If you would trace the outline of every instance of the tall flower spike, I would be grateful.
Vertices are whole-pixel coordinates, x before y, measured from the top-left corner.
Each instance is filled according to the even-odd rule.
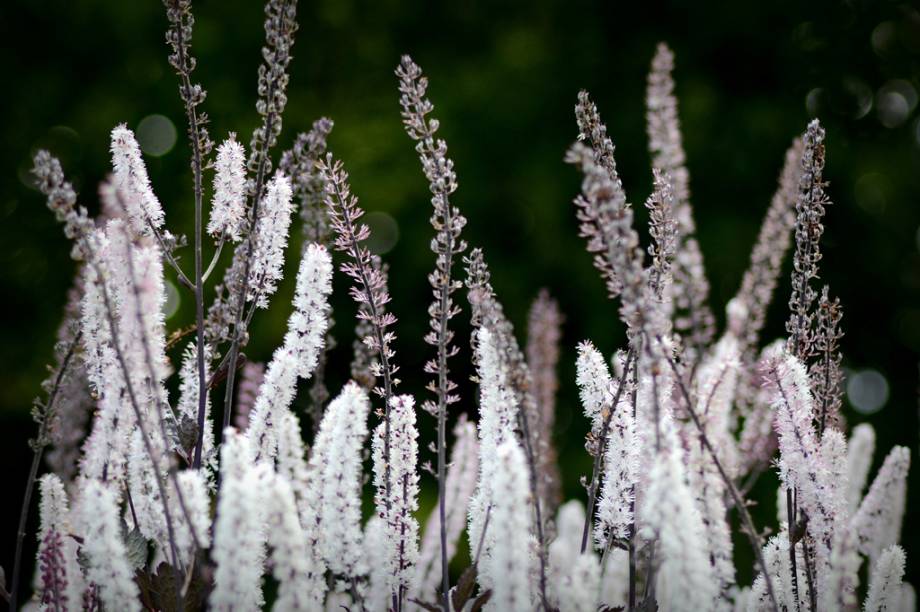
[[[130,564],[121,534],[118,500],[111,489],[95,479],[86,479],[83,484],[77,512],[78,533],[83,537],[82,551],[86,560],[85,570],[87,582],[97,585],[99,598],[105,607],[112,610],[141,610],[138,589],[134,579],[134,570]]]
[[[597,547],[602,550],[606,550],[609,544],[615,540],[619,542],[627,540],[631,535],[630,530],[634,520],[634,488],[639,479],[640,442],[637,436],[635,421],[632,412],[632,405],[627,393],[623,393],[617,406],[612,406],[612,400],[604,409],[613,411],[605,439],[599,440],[600,447],[597,452],[604,451],[603,464],[603,478],[598,498],[594,536]]]
[[[243,227],[246,219],[245,206],[245,152],[242,145],[236,139],[233,133],[219,146],[215,164],[215,175],[213,181],[214,194],[212,200],[212,207],[207,232],[213,236],[224,236],[238,243],[242,238]]]
[[[452,447],[446,480],[445,505],[446,511],[445,515],[447,551],[448,560],[452,559],[456,551],[457,543],[466,524],[467,513],[472,496],[475,492],[479,462],[479,446],[477,438],[476,426],[462,414],[454,428],[454,443]],[[434,508],[426,522],[420,550],[415,579],[416,591],[412,596],[423,599],[430,598],[437,588],[441,578],[440,523],[439,509]]]
[[[340,394],[328,407],[310,459],[310,466],[313,476],[310,484],[318,528],[318,547],[328,568],[334,573],[348,580],[359,576],[366,570],[362,553],[361,506],[362,462],[362,450],[367,431],[367,418],[369,410],[369,401],[366,393],[353,383],[348,383]]]
[[[388,492],[386,485],[386,468],[384,464],[385,423],[378,425],[373,437],[374,479],[376,490],[375,502],[377,515],[383,519],[384,537],[382,543],[385,549],[382,561],[387,570],[388,591],[396,609],[401,609],[406,593],[416,590],[415,577],[415,568],[418,561],[418,522],[413,516],[418,507],[419,477],[417,469],[418,459],[418,431],[416,425],[414,401],[409,395],[399,395],[391,400],[390,418],[391,432],[391,463],[389,473],[393,485]]]
[[[818,544],[820,554],[824,554],[830,542],[834,527],[833,509],[845,506],[837,500],[834,493],[843,493],[833,487],[829,481],[830,468],[826,464],[825,457],[821,452],[813,423],[814,409],[807,373],[802,362],[786,350],[778,348],[765,358],[762,372],[775,414],[775,425],[779,439],[780,456],[779,463],[781,480],[787,489],[795,490],[798,505],[808,517],[808,532]]]
[[[681,450],[672,420],[665,418],[662,423],[662,450],[655,455],[648,478],[648,489],[643,504],[645,529],[649,538],[657,534],[659,542],[659,564],[655,592],[659,607],[664,610],[707,610],[712,608],[719,594],[719,583],[713,573],[706,551],[704,524],[687,481],[686,469],[681,456]]]
[[[515,439],[509,439],[495,448],[495,460],[497,464],[493,480],[488,483],[492,491],[493,504],[489,529],[492,534],[493,544],[490,555],[482,560],[480,584],[494,591],[486,604],[486,610],[517,612],[533,610],[534,594],[531,587],[531,574],[535,569],[531,529],[529,477],[524,453]]]
[[[594,346],[590,341],[584,341],[578,345],[578,357],[576,363],[576,379],[585,416],[591,420],[591,433],[597,444],[601,444],[603,435],[601,429],[606,411],[610,409],[613,401],[613,388],[614,384],[604,357]]]
[[[873,567],[869,583],[869,590],[863,608],[864,612],[881,612],[898,609],[901,597],[901,587],[905,564],[905,554],[901,546],[893,545],[884,550]]]
[[[406,54],[395,71],[399,81],[401,113],[406,131],[410,138],[417,142],[416,149],[425,175],[429,182],[433,211],[430,221],[436,232],[430,247],[436,256],[435,270],[428,275],[434,298],[429,308],[429,331],[425,336],[425,342],[436,348],[436,356],[424,365],[425,372],[434,377],[428,386],[435,396],[435,400],[427,400],[423,405],[424,409],[437,417],[437,471],[439,512],[445,515],[446,443],[447,412],[449,405],[459,400],[456,383],[449,378],[448,360],[458,353],[458,348],[452,344],[454,333],[449,327],[450,320],[461,310],[454,302],[452,295],[463,283],[452,278],[454,261],[466,248],[466,243],[459,237],[467,220],[448,199],[457,188],[457,179],[452,160],[447,157],[447,145],[444,140],[434,138],[440,124],[437,119],[428,117],[435,107],[426,96],[428,83],[420,67]],[[442,529],[442,587],[443,603],[447,604],[449,580],[445,523]]]
[[[784,259],[791,245],[791,235],[795,222],[795,206],[801,167],[802,139],[796,139],[785,154],[785,161],[778,182],[778,186],[763,220],[756,243],[751,252],[749,265],[743,277],[741,285],[733,300],[744,305],[746,316],[738,318],[739,328],[735,333],[742,343],[742,353],[745,363],[753,363],[761,331],[766,319],[767,309],[772,300]]]
[[[824,286],[819,299],[815,316],[815,327],[813,339],[813,350],[817,359],[810,367],[810,376],[816,404],[816,419],[819,435],[828,427],[843,431],[841,410],[843,387],[843,374],[840,366],[842,358],[838,344],[843,335],[840,326],[842,315],[842,309],[838,298],[830,299],[828,287]]]
[[[647,108],[647,129],[653,166],[671,177],[680,242],[674,266],[674,278],[675,328],[683,337],[694,359],[698,359],[713,338],[715,321],[707,302],[710,287],[705,276],[702,254],[695,236],[695,225],[689,199],[689,174],[686,167],[673,81],[674,57],[667,45],[660,43],[649,72],[646,102]]]
[[[905,510],[907,478],[910,462],[910,451],[907,447],[897,446],[890,451],[852,520],[852,528],[856,531],[860,552],[866,555],[874,562],[883,549],[898,542]]]
[[[557,301],[550,296],[547,290],[541,289],[528,314],[526,361],[532,375],[539,418],[538,432],[542,445],[540,454],[541,462],[539,468],[538,493],[548,514],[553,513],[562,500],[562,485],[556,449],[553,440],[556,406],[556,395],[559,384],[557,369],[559,357],[559,345],[563,320]]]
[[[236,412],[234,425],[238,431],[243,432],[248,428],[249,416],[258,396],[259,390],[264,382],[265,368],[264,363],[246,361],[242,369],[240,382],[238,387]]]
[[[148,234],[151,230],[155,231],[161,228],[164,222],[164,214],[161,204],[153,192],[139,146],[133,133],[122,123],[111,132],[111,149],[114,174],[114,188],[121,191],[124,195],[125,212],[133,233],[140,236]]]
[[[78,545],[71,535],[72,527],[67,494],[60,478],[52,474],[47,474],[40,479],[40,524],[38,532],[39,549],[36,557],[43,571],[39,575],[38,591],[42,594],[42,601],[49,597],[56,601],[61,609],[68,609],[79,605],[85,585],[82,572],[78,560]],[[52,571],[46,575],[45,565]],[[48,609],[55,609],[52,605]]]
[[[253,446],[253,453],[256,460],[272,459],[277,451],[277,434],[273,425],[288,411],[296,391],[297,378],[307,378],[312,374],[322,347],[327,328],[328,297],[331,292],[332,264],[330,256],[325,247],[313,244],[308,247],[301,260],[294,300],[294,310],[289,319],[283,346],[277,349],[268,367],[259,395],[251,412],[247,434]]]
[[[209,597],[210,609],[225,611],[244,609],[260,609],[264,601],[262,590],[262,570],[265,554],[266,531],[264,521],[265,515],[264,474],[254,467],[248,443],[244,436],[228,427],[221,448],[221,470],[222,480],[218,498],[216,520],[214,527],[214,545],[210,556],[216,565],[214,576],[214,588]]]
[[[803,139],[803,148],[796,206],[795,242],[796,246],[793,262],[792,283],[792,293],[789,301],[790,317],[785,327],[789,335],[787,344],[789,352],[805,362],[813,352],[813,314],[811,310],[817,295],[810,282],[818,276],[818,267],[821,257],[819,242],[824,229],[821,222],[826,207],[830,202],[824,190],[823,173],[825,158],[824,138],[826,133],[817,120],[813,120],[808,126]]]
[[[482,327],[476,333],[477,371],[480,387],[479,448],[479,476],[476,492],[470,504],[468,536],[470,545],[471,557],[475,558],[481,547],[481,557],[488,557],[495,532],[490,528],[486,538],[482,537],[486,519],[494,504],[492,485],[498,469],[497,450],[504,442],[514,439],[514,426],[517,407],[509,385],[507,368],[500,358],[494,333],[488,327]]]
[[[46,197],[47,205],[58,221],[64,224],[64,235],[75,242],[70,255],[76,261],[82,261],[88,254],[83,243],[83,238],[91,234],[95,227],[85,208],[77,205],[77,196],[71,183],[66,180],[60,162],[47,151],[41,149],[34,155],[32,173],[36,180],[36,186]]]
[[[284,260],[284,252],[287,242],[293,207],[291,199],[292,193],[289,179],[279,172],[272,179],[268,184],[262,210],[256,223],[252,258],[247,295],[247,300],[255,302],[258,308],[268,308],[268,299],[275,291],[278,283],[281,279]]]
[[[318,573],[306,548],[306,543],[291,485],[285,478],[277,474],[271,473],[266,484],[266,491],[270,498],[267,514],[267,524],[268,542],[272,550],[270,559],[273,575],[278,582],[278,596],[272,609],[280,611],[308,611],[322,609],[326,588],[322,575]]]
[[[854,427],[849,440],[847,462],[847,493],[848,513],[851,515],[855,514],[861,500],[866,485],[874,451],[876,438],[874,428],[867,422]]]
[[[187,434],[197,433],[197,423],[199,384],[196,359],[197,355],[197,348],[194,343],[190,342],[183,353],[182,364],[179,373],[180,380],[179,391],[180,395],[177,405],[177,418],[179,422],[179,449],[186,457],[190,464],[196,438]],[[213,422],[211,415],[211,404],[209,396],[206,403],[205,420],[205,430],[202,436],[202,465],[212,470],[216,467],[217,459],[216,450],[214,445]],[[211,361],[210,349],[205,346],[205,364]],[[211,375],[206,371],[207,376]]]
[[[182,564],[187,566],[191,562],[196,551],[196,545],[208,549],[210,540],[211,513],[209,487],[204,474],[201,470],[188,469],[178,472],[174,483],[178,485],[181,496],[177,495],[175,487],[171,488],[170,502],[176,507],[181,507],[185,510],[179,513],[176,530],[176,538]]]

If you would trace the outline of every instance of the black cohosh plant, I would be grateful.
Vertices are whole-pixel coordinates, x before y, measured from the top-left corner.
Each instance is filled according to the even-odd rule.
[[[573,214],[628,333],[625,347],[605,357],[587,340],[578,345],[576,385],[590,429],[585,446],[593,461],[584,499],[562,500],[560,467],[552,441],[563,314],[547,290],[535,297],[521,344],[492,283],[485,253],[462,235],[467,220],[456,203],[458,180],[420,67],[405,55],[396,69],[399,111],[431,191],[432,267],[428,360],[421,373],[401,371],[394,345],[399,320],[389,306],[388,267],[367,245],[370,232],[342,161],[326,149],[333,122],[321,118],[286,151],[277,153],[297,21],[294,0],[268,0],[256,105],[261,121],[247,148],[231,133],[215,147],[207,133],[206,90],[193,80],[191,1],[166,0],[167,41],[187,119],[195,218],[192,240],[171,234],[134,134],[122,124],[111,131],[112,174],[98,188],[102,214],[91,219],[52,153],[41,151],[34,158],[35,181],[72,243],[78,271],[58,337],[55,362],[33,413],[37,424],[8,602],[48,610],[257,610],[576,610],[850,610],[861,604],[866,611],[914,609],[914,590],[903,581],[905,557],[899,543],[909,460],[907,448],[892,448],[867,491],[875,432],[866,424],[848,431],[841,415],[841,304],[818,282],[822,220],[829,198],[823,176],[826,134],[816,119],[791,146],[740,289],[726,307],[727,327],[718,335],[700,246],[697,242],[672,76],[674,55],[661,44],[652,62],[647,91],[647,120],[653,191],[648,200],[650,244],[643,248],[618,171],[611,137],[587,91],[577,94],[573,144],[564,157],[583,178]],[[256,311],[267,308],[281,278],[294,210],[300,210],[303,243],[286,333],[267,364],[245,362],[242,355]],[[325,379],[332,325],[333,250],[358,310],[350,381],[336,393]],[[794,247],[787,338],[761,348],[761,333],[787,252]],[[781,481],[776,525],[754,525],[745,496],[760,473],[776,467]],[[419,427],[433,428],[437,506],[422,522],[417,501],[423,480],[418,447]],[[478,397],[462,397],[450,368],[468,343],[455,336],[454,319],[466,311],[473,322],[467,357],[475,367]],[[195,297],[195,322],[169,330],[162,315],[167,274]],[[25,522],[38,484],[40,523],[31,600],[23,595]],[[751,585],[738,584],[731,527],[734,514],[753,552],[756,577]],[[399,375],[424,379],[430,396],[418,403],[434,419],[420,418],[416,399],[399,391]],[[208,305],[204,291],[228,242],[234,253]],[[367,451],[372,459],[373,516],[362,516]],[[472,564],[453,581],[448,566],[462,544]],[[310,379],[307,415],[291,408],[301,379]],[[166,382],[177,375],[179,397],[169,397]],[[215,425],[211,402],[220,402],[222,421]],[[868,588],[858,585],[866,559]]]

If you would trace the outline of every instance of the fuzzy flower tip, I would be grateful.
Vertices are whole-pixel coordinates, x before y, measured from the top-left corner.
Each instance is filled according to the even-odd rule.
[[[612,380],[606,363],[602,354],[588,341],[583,341],[578,348],[578,356],[576,364],[577,372],[576,381],[579,387],[581,400],[585,414],[592,422],[592,432],[599,436],[602,422],[604,409],[609,408],[612,402]]]
[[[254,301],[259,308],[268,308],[268,297],[274,293],[281,278],[284,259],[284,250],[287,244],[291,215],[293,209],[291,184],[287,177],[278,171],[268,184],[259,217],[256,223],[253,245],[252,264],[250,274],[250,283],[247,294],[247,300]]]
[[[246,219],[244,207],[245,195],[245,152],[243,147],[232,133],[229,138],[219,146],[215,164],[215,174],[213,182],[214,193],[211,213],[207,229],[208,233],[216,237],[222,235],[237,243],[241,240],[243,225]]]
[[[122,193],[124,200],[125,212],[132,229],[136,235],[145,235],[152,229],[162,228],[164,221],[164,214],[161,204],[153,192],[139,146],[133,133],[122,123],[111,132],[111,149],[114,174],[114,188]]]
[[[864,612],[880,612],[897,609],[901,599],[901,587],[905,564],[905,554],[901,546],[893,545],[884,550],[872,570],[867,597],[863,608]]]

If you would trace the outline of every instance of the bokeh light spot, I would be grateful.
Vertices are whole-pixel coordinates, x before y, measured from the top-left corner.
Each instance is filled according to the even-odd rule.
[[[871,369],[853,372],[850,376],[847,385],[847,397],[854,409],[863,414],[871,414],[880,410],[888,400],[889,394],[889,385],[885,377],[878,371]]]
[[[143,152],[149,155],[157,157],[167,154],[175,146],[177,139],[176,128],[170,119],[162,115],[154,114],[148,116],[141,120],[137,127],[136,136],[139,144]]]
[[[361,220],[369,227],[371,234],[367,242],[367,246],[371,253],[377,255],[382,255],[392,250],[398,241],[399,237],[399,230],[398,225],[391,215],[383,212],[376,211],[367,213]]]
[[[165,283],[165,288],[166,298],[163,307],[163,314],[165,319],[167,320],[174,316],[179,309],[181,302],[181,297],[177,288],[173,283],[167,280]]]

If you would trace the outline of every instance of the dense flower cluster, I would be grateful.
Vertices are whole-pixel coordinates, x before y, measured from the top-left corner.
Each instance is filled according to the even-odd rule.
[[[612,140],[587,92],[577,94],[577,138],[565,158],[582,176],[574,216],[628,334],[622,350],[607,356],[588,339],[578,344],[575,381],[589,431],[585,498],[563,502],[560,469],[553,441],[563,316],[549,292],[541,291],[529,313],[526,344],[520,342],[494,288],[482,249],[472,249],[465,259],[465,283],[454,276],[466,219],[451,201],[458,184],[420,67],[405,55],[397,69],[400,111],[430,189],[433,263],[427,341],[436,354],[417,373],[433,396],[421,406],[436,417],[437,470],[420,463],[419,440],[424,438],[414,396],[397,394],[396,316],[390,309],[387,264],[367,246],[370,234],[342,163],[326,150],[332,122],[322,118],[274,163],[296,22],[296,1],[268,0],[257,109],[262,118],[247,155],[232,133],[216,151],[209,224],[202,224],[203,172],[212,168],[202,88],[191,83],[192,8],[186,0],[166,0],[169,45],[189,123],[196,204],[195,271],[186,273],[173,253],[186,242],[170,233],[134,135],[122,124],[111,133],[113,176],[99,188],[103,214],[92,220],[55,159],[43,150],[34,157],[37,185],[73,243],[79,272],[58,338],[55,363],[33,412],[39,427],[20,527],[10,598],[14,610],[20,602],[22,541],[35,482],[40,496],[33,604],[43,610],[258,610],[546,610],[654,610],[781,611],[854,610],[914,610],[916,594],[904,579],[906,555],[899,545],[911,452],[902,446],[891,449],[874,479],[870,475],[876,435],[868,423],[847,429],[842,416],[842,307],[827,287],[818,290],[822,217],[829,202],[823,179],[824,130],[816,119],[791,147],[740,290],[726,307],[726,328],[718,338],[692,213],[673,77],[674,55],[662,44],[653,59],[647,92],[647,127],[652,163],[647,247],[617,171]],[[243,361],[251,321],[282,282],[294,206],[305,224],[288,331],[266,365]],[[326,376],[334,269],[333,249],[358,310],[351,379],[334,395]],[[469,359],[475,369],[476,398],[462,403],[447,362],[462,352],[450,322],[461,310],[453,295],[465,287],[472,321]],[[787,250],[794,244],[788,336],[761,349],[760,336]],[[755,526],[745,495],[758,476],[773,464],[779,473],[776,526]],[[195,295],[195,327],[168,329],[163,317],[168,273]],[[755,560],[753,584],[740,584],[732,526],[739,524]],[[206,310],[203,288],[227,240],[238,244]],[[421,523],[426,468],[438,481],[437,503]],[[301,380],[311,378],[308,437],[297,399]],[[204,269],[201,243],[211,235],[214,260]],[[51,473],[37,477],[44,451]],[[449,564],[470,559],[462,573]]]

